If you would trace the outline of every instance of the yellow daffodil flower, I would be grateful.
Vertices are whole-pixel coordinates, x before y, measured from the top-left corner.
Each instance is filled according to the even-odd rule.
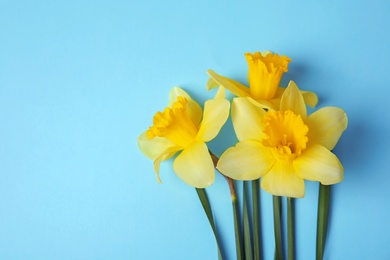
[[[230,104],[225,98],[224,88],[220,88],[215,98],[205,102],[203,116],[201,106],[191,98],[185,91],[178,87],[171,89],[169,106],[162,112],[157,112],[153,119],[153,126],[139,136],[138,141],[139,148],[146,156],[154,161],[154,166],[158,181],[161,182],[159,175],[159,169],[161,161],[169,159],[174,155],[180,152],[173,162],[173,168],[176,174],[186,183],[197,188],[203,188],[211,185],[214,181],[215,176],[214,165],[207,147],[205,143],[215,138],[226,121],[228,117],[230,108]]]
[[[212,70],[208,70],[207,72],[210,77],[207,86],[209,90],[218,86],[222,86],[229,90],[233,94],[240,97],[247,97],[249,101],[257,106],[268,109],[274,110],[279,107],[280,100],[285,88],[279,87],[280,81],[284,73],[288,71],[288,65],[291,60],[289,57],[271,53],[272,52],[266,51],[262,53],[256,51],[254,54],[248,53],[244,53],[248,64],[248,76],[249,88],[246,86],[232,79],[220,75]],[[307,104],[313,107],[317,104],[318,98],[315,93],[302,91],[303,96]]]
[[[331,151],[337,143],[341,135],[347,126],[347,115],[342,109],[335,107],[327,107],[320,109],[308,116],[303,96],[294,82],[290,81],[289,85],[281,98],[280,109],[276,111],[266,111],[253,105],[247,98],[238,97],[233,100],[232,107],[232,118],[234,129],[239,140],[236,146],[228,149],[224,152],[219,161],[217,167],[223,174],[234,179],[243,180],[253,180],[261,177],[261,187],[266,191],[274,195],[293,197],[304,197],[305,190],[304,185],[304,179],[312,181],[318,181],[325,185],[330,185],[342,181],[344,170],[338,158]]]

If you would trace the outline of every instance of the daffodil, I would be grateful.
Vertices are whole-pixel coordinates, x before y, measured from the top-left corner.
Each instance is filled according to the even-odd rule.
[[[312,181],[318,181],[325,185],[330,185],[342,181],[344,170],[338,158],[331,151],[337,143],[341,135],[347,126],[347,115],[342,109],[335,107],[327,107],[320,109],[308,116],[303,96],[294,82],[290,81],[289,85],[281,98],[280,109],[276,111],[266,111],[253,105],[247,98],[239,97],[234,99],[232,105],[232,118],[234,129],[239,140],[236,146],[226,150],[220,158],[217,168],[224,174],[234,179],[243,180],[253,180],[261,177],[261,187],[266,191],[274,195],[292,197],[303,197],[305,192],[304,179]]]
[[[263,108],[275,110],[279,107],[280,100],[285,88],[279,87],[280,82],[284,72],[288,72],[288,65],[291,60],[289,57],[271,53],[269,50],[262,53],[256,51],[254,54],[248,53],[244,53],[248,64],[248,77],[249,87],[246,86],[237,81],[220,75],[212,70],[208,70],[207,72],[210,77],[207,86],[209,90],[218,86],[222,86],[229,90],[233,94],[240,97],[247,97],[249,101],[258,106]],[[313,107],[317,104],[318,98],[315,93],[302,91],[303,96],[307,104]]]
[[[206,143],[216,137],[222,127],[228,118],[230,108],[230,104],[225,98],[224,89],[220,88],[215,98],[205,102],[203,114],[200,105],[189,96],[185,91],[178,87],[171,89],[169,106],[162,112],[157,112],[153,119],[153,125],[146,131],[139,136],[138,143],[140,150],[149,158],[153,160],[157,179],[160,183],[159,170],[161,161],[167,160],[179,152],[173,163],[174,172],[186,183],[197,188],[203,188],[212,184],[215,178],[214,165],[212,160]]]

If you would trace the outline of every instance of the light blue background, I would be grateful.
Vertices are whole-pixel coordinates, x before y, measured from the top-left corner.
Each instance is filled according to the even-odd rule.
[[[180,181],[172,172],[170,160],[161,165],[162,186],[156,182],[152,162],[142,155],[137,146],[136,137],[150,126],[154,113],[166,107],[170,88],[180,85],[201,103],[215,94],[205,90],[206,70],[211,68],[224,75],[246,82],[247,67],[242,53],[269,50],[292,57],[288,73],[283,76],[283,86],[292,78],[303,89],[315,91],[320,97],[319,107],[331,105],[342,107],[349,115],[349,125],[335,150],[345,168],[345,180],[334,187],[329,233],[325,259],[390,259],[389,197],[390,121],[389,111],[390,19],[390,4],[386,1],[260,1],[208,1],[204,0],[190,1],[14,1],[0,0],[0,259],[217,259],[216,248],[213,236],[194,189]],[[307,182],[306,197],[297,201],[297,259],[314,259],[317,192],[318,184]],[[228,187],[222,177],[217,176],[216,182],[208,191],[229,260],[235,259],[233,225]],[[262,192],[264,258],[273,259],[274,246],[272,229],[271,196]],[[209,145],[218,155],[235,141],[229,123],[221,133],[228,141],[218,139]]]

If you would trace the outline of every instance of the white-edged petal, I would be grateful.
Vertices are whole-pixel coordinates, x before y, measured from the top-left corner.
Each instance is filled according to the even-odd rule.
[[[264,126],[262,122],[262,119],[265,114],[266,113],[264,109],[257,107],[250,102],[247,98],[240,97],[238,98],[234,98],[232,104],[232,120],[235,132],[239,141],[247,140],[256,140],[261,141],[263,138],[263,130]]]
[[[215,174],[214,165],[210,155],[206,144],[202,142],[196,142],[191,145],[183,150],[177,157],[174,161],[173,168],[178,177],[182,179],[186,183],[194,187],[199,188],[204,188],[209,186],[213,183],[215,178]]]
[[[314,145],[308,149],[303,152],[300,156],[296,158],[293,162],[294,167],[298,173],[299,176],[305,179],[312,181],[318,181],[325,185],[329,185],[337,183],[343,181],[343,176],[344,170],[341,164],[336,155],[335,155],[326,148],[320,145]]]
[[[218,162],[217,167],[218,170],[225,175],[233,179],[240,180],[252,180],[257,179],[266,173],[272,166],[275,160],[270,150],[257,141],[248,140],[237,143],[237,145],[229,148],[223,153]]]

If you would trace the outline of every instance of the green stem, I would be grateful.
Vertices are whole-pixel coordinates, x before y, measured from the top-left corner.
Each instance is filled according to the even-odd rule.
[[[259,179],[252,181],[252,193],[253,213],[253,228],[254,230],[253,234],[254,246],[254,259],[257,260],[261,260],[261,247],[260,226],[260,213],[259,209],[260,201],[260,190],[259,192],[260,183]]]
[[[294,203],[293,198],[288,197],[287,200],[288,220],[287,218],[288,224],[288,260],[294,260],[295,249],[294,246],[295,246],[294,239]]]
[[[273,196],[273,201],[274,221],[274,225],[275,245],[275,260],[282,260],[283,258],[282,236],[281,229],[281,197],[277,196]]]
[[[241,260],[245,258],[244,257],[242,247],[242,242],[241,231],[239,213],[237,198],[235,190],[234,180],[224,175],[220,172],[222,175],[227,181],[229,186],[232,203],[234,220],[234,225],[236,244],[236,250],[237,260]],[[219,172],[219,171],[216,166],[217,166],[219,158],[210,151],[209,152],[211,157],[214,165],[218,172]]]
[[[244,195],[243,200],[243,214],[244,234],[244,239],[245,259],[248,260],[252,260],[253,258],[252,246],[251,231],[248,206],[247,206],[249,198],[248,199],[249,186],[249,182],[244,180],[243,184],[244,186],[243,191]]]
[[[230,178],[225,176],[228,182],[230,188],[232,203],[233,208],[234,224],[235,236],[236,246],[236,250],[237,260],[241,260],[244,259],[242,247],[243,247],[242,242],[241,231],[239,213],[238,204],[234,186],[234,181]]]
[[[208,199],[207,194],[205,189],[202,189],[196,188],[197,193],[202,204],[204,210],[206,214],[214,234],[216,240],[218,251],[218,259],[221,260],[223,259],[222,252],[221,242],[219,238],[213,216],[212,210]]]
[[[317,229],[316,252],[316,259],[318,260],[322,260],[323,258],[327,233],[328,224],[329,210],[330,202],[331,186],[329,185],[322,185],[320,182],[319,187],[318,212],[317,221]]]

